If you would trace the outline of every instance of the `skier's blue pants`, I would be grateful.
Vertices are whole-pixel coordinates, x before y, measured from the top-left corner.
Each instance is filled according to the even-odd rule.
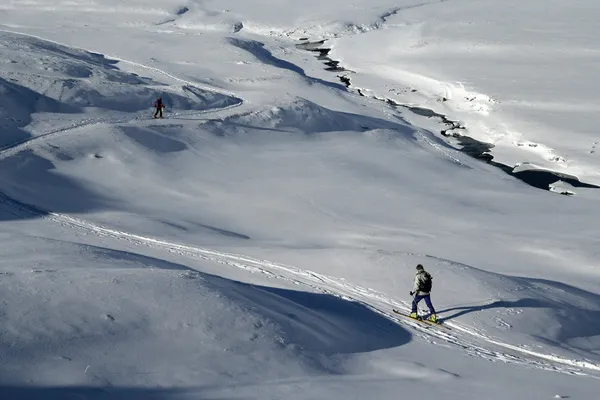
[[[412,304],[412,313],[416,313],[417,311],[417,307],[418,303],[422,300],[425,300],[425,302],[431,314],[435,314],[435,310],[432,304],[429,293],[428,295],[418,295],[414,297]]]

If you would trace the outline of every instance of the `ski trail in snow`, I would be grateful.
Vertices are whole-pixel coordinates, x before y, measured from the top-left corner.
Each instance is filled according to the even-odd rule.
[[[124,116],[120,118],[98,118],[85,120],[76,122],[68,126],[52,130],[11,144],[0,149],[0,159],[13,155],[26,148],[33,143],[45,139],[51,138],[72,130],[92,125],[125,123],[142,120],[152,120],[152,118],[139,114],[133,117],[129,116]],[[171,113],[169,115],[169,119],[175,119],[182,116],[195,116],[221,112],[241,107],[245,105],[245,101],[236,94],[204,85],[189,81],[179,78],[160,69],[124,59],[103,54],[104,57],[119,61],[119,62],[148,70],[165,76],[178,82],[207,91],[236,98],[241,102],[227,106],[200,110]],[[97,53],[91,50],[67,45],[38,36],[5,29],[0,29],[1,32],[27,37],[54,44],[60,46],[91,53]]]
[[[143,115],[138,115],[134,117],[128,116],[124,116],[120,118],[104,118],[90,119],[76,122],[68,126],[56,129],[34,136],[25,139],[11,144],[0,149],[0,160],[13,155],[28,148],[33,144],[39,141],[50,139],[59,136],[64,133],[77,129],[93,125],[112,124],[119,124],[137,121],[154,121],[154,118]],[[209,114],[225,112],[229,110],[241,107],[244,103],[242,102],[227,106],[216,108],[211,108],[204,110],[186,111],[182,112],[170,113],[167,119],[178,119],[178,117],[192,117]]]
[[[489,337],[453,322],[445,323],[451,331],[423,325],[394,315],[392,308],[408,311],[408,303],[397,301],[385,294],[344,281],[340,279],[286,265],[247,256],[177,243],[109,228],[63,214],[48,212],[37,207],[20,202],[0,192],[0,202],[7,211],[17,216],[33,216],[45,218],[71,229],[83,230],[99,236],[109,237],[115,240],[128,242],[137,246],[145,246],[163,250],[183,256],[211,261],[290,282],[296,285],[303,285],[313,290],[359,303],[397,323],[411,327],[421,333],[423,338],[433,344],[451,344],[463,349],[469,354],[495,361],[500,361],[523,365],[570,374],[589,375],[582,371],[600,372],[600,365],[591,362],[571,359],[530,350]],[[83,121],[33,137],[7,147],[0,149],[0,159],[14,154],[26,148],[33,142],[50,138],[65,132],[91,125],[107,123],[123,123],[152,118],[138,116],[107,119],[96,119]],[[179,82],[213,92],[232,96],[239,98],[236,94],[223,91],[179,78],[158,68],[112,56],[105,55],[113,60],[162,75]],[[239,107],[245,103],[242,98],[240,103],[226,107],[176,114],[172,115],[197,115],[217,112]],[[0,29],[0,31],[33,38],[69,48],[75,48],[30,34]],[[481,343],[505,349],[513,354],[505,353],[484,347],[476,343]]]
[[[118,118],[96,118],[79,121],[67,126],[49,131],[11,144],[0,149],[0,159],[13,155],[27,148],[33,143],[54,137],[66,132],[92,125],[125,123],[143,120],[152,120],[153,118],[138,114],[135,116],[125,116]],[[245,101],[236,94],[204,85],[189,81],[179,78],[160,69],[124,59],[103,54],[104,57],[119,61],[119,62],[148,70],[165,76],[178,82],[207,91],[236,98],[241,102],[227,106],[210,108],[203,110],[187,111],[172,113],[169,114],[169,119],[176,119],[183,116],[190,117],[214,113],[222,112],[241,107],[245,105]],[[25,37],[31,38],[61,46],[90,53],[97,53],[88,49],[70,46],[56,41],[46,39],[39,36],[4,29],[0,29],[0,32],[8,33]]]
[[[106,124],[114,124],[132,122],[138,120],[151,120],[152,118],[139,114],[133,117],[129,116],[124,116],[120,118],[95,118],[76,122],[68,126],[46,132],[11,144],[0,149],[0,157],[3,158],[14,154],[28,147],[32,142],[36,142],[42,139],[47,139],[68,131],[93,125]],[[119,62],[148,70],[165,76],[177,82],[211,92],[236,98],[241,102],[232,105],[201,110],[172,113],[169,114],[169,119],[185,116],[195,116],[225,111],[243,106],[246,102],[236,94],[204,85],[179,78],[158,68],[127,60],[103,54],[104,57],[115,60]],[[70,46],[56,41],[46,39],[39,36],[4,29],[0,29],[0,32],[8,33],[25,37],[31,38],[61,46],[90,53],[97,53],[88,49]]]
[[[446,346],[451,345],[461,348],[468,354],[493,361],[499,361],[574,375],[585,375],[600,379],[593,373],[600,372],[600,365],[587,361],[570,359],[554,355],[534,351],[489,337],[454,322],[445,322],[450,330],[432,326],[427,326],[395,314],[391,309],[409,310],[408,303],[397,301],[383,293],[346,282],[345,280],[290,266],[248,256],[182,244],[156,238],[109,228],[88,221],[62,214],[47,212],[37,207],[22,203],[0,192],[0,203],[12,213],[21,216],[35,216],[45,218],[70,229],[87,231],[96,235],[130,243],[136,246],[144,246],[156,249],[160,249],[186,257],[210,261],[256,273],[260,273],[272,278],[286,281],[296,285],[307,287],[311,290],[335,296],[350,301],[355,301],[395,322],[412,328],[420,333],[422,338],[433,344]],[[493,350],[490,346],[507,350],[503,351]]]

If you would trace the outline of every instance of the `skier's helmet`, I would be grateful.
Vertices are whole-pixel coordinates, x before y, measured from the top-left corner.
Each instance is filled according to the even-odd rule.
[[[416,267],[416,270],[419,271],[423,271],[424,269],[424,267],[420,264],[419,263]]]

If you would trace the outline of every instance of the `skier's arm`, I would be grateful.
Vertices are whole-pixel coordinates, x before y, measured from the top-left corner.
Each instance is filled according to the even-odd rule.
[[[416,294],[418,292],[419,286],[420,276],[417,274],[415,277],[413,289],[413,292]]]

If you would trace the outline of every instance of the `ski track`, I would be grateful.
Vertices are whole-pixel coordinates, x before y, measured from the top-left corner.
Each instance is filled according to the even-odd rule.
[[[359,303],[395,322],[410,327],[419,332],[421,337],[432,344],[445,346],[449,344],[463,349],[467,354],[490,360],[527,366],[574,375],[585,375],[600,379],[600,375],[589,374],[600,371],[600,365],[584,360],[574,360],[550,354],[536,352],[513,344],[505,343],[453,322],[444,322],[450,330],[421,324],[402,317],[394,317],[393,308],[408,312],[410,306],[405,302],[399,302],[380,292],[348,283],[340,279],[286,265],[242,255],[176,243],[160,239],[112,229],[66,215],[46,211],[34,206],[20,202],[0,191],[0,203],[6,211],[18,217],[31,217],[44,218],[71,229],[90,232],[96,235],[130,243],[137,246],[144,246],[167,251],[181,256],[211,261],[256,273],[261,273],[269,277],[308,287],[312,290]],[[0,157],[4,158],[22,151],[34,142],[48,139],[69,131],[91,125],[125,123],[140,120],[153,119],[140,116],[111,119],[94,119],[81,121],[68,126],[41,134],[0,149]],[[179,82],[213,92],[232,96],[239,98],[237,94],[220,90],[176,77],[158,68],[112,56],[104,55],[108,58],[157,73]],[[170,118],[183,115],[190,116],[212,113],[240,107],[246,103],[242,98],[240,103],[225,107],[190,112],[172,113]],[[34,35],[8,30],[0,29],[3,32],[34,38],[62,46],[73,47]],[[475,342],[488,344],[512,352],[507,353],[483,347]],[[462,164],[458,159],[451,157],[453,161]],[[434,143],[427,143],[437,148]],[[462,335],[454,334],[459,331]],[[77,49],[92,52],[86,49]]]
[[[212,92],[233,97],[240,99],[240,103],[224,107],[198,111],[174,113],[170,114],[169,119],[177,119],[176,116],[194,116],[203,115],[215,112],[226,111],[231,109],[242,108],[247,102],[236,93],[218,89],[179,78],[161,69],[110,55],[102,54],[106,58],[116,60],[122,63],[127,64],[154,72],[165,76],[178,82]],[[87,120],[73,124],[69,126],[31,137],[19,142],[0,148],[0,159],[13,155],[26,148],[34,142],[44,139],[49,139],[62,133],[72,130],[92,125],[125,123],[142,120],[148,120],[152,119],[141,116],[137,116],[133,118],[124,117],[117,119],[101,119]],[[419,129],[415,129],[417,136],[421,138],[425,143],[433,148],[439,153],[448,158],[453,162],[462,166],[466,166],[462,161],[425,136]],[[97,54],[101,54],[95,51],[89,49],[71,46],[35,35],[0,28],[0,32],[13,34],[28,37],[66,47]],[[388,13],[388,17],[397,13],[399,9]],[[425,3],[417,5],[417,7],[427,5],[432,3]]]
[[[421,324],[402,317],[394,316],[393,308],[408,312],[410,306],[405,302],[399,302],[380,292],[348,283],[344,280],[282,264],[243,255],[176,243],[161,239],[113,229],[67,215],[44,211],[37,207],[20,202],[0,192],[0,204],[15,216],[45,218],[72,230],[86,231],[101,237],[106,237],[138,246],[143,246],[167,251],[185,257],[209,261],[265,275],[270,278],[281,280],[319,292],[358,303],[396,323],[410,327],[418,332],[421,338],[434,345],[446,346],[451,345],[462,349],[469,355],[479,357],[494,362],[504,362],[572,375],[589,376],[600,380],[600,365],[588,361],[571,359],[530,350],[513,344],[505,343],[453,322],[444,322],[449,329]],[[493,350],[492,347],[503,350]]]
[[[125,123],[142,120],[152,120],[152,118],[139,115],[135,117],[109,118],[99,118],[80,121],[63,128],[57,129],[13,143],[0,149],[0,158],[4,158],[15,154],[27,148],[33,143],[41,140],[45,140],[75,129],[93,125],[106,124],[114,124]],[[154,72],[167,77],[183,84],[211,92],[240,99],[240,102],[229,106],[193,111],[173,113],[169,114],[169,119],[177,119],[178,116],[196,116],[219,112],[242,107],[245,103],[244,99],[231,92],[214,88],[179,78],[160,69],[139,63],[108,55],[102,54],[105,58],[115,60],[121,63],[127,64]],[[36,39],[57,45],[91,53],[101,54],[92,50],[71,46],[55,41],[38,36],[10,30],[0,29],[0,33],[8,33]]]
[[[90,119],[77,122],[62,128],[53,130],[34,136],[30,137],[18,142],[11,144],[0,149],[0,159],[14,155],[28,148],[35,143],[53,138],[70,131],[88,126],[106,124],[119,124],[137,121],[155,121],[154,117],[148,117],[139,115],[134,117],[110,118],[104,118]],[[241,107],[245,103],[243,102],[224,107],[201,110],[172,113],[169,114],[168,120],[179,119],[178,117],[192,117],[209,114],[223,112]]]

